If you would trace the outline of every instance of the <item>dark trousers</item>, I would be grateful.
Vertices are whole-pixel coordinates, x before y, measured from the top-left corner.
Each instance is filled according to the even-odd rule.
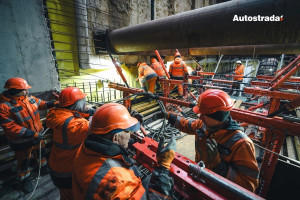
[[[231,89],[232,89],[229,93],[231,96],[233,94],[234,90],[235,89],[239,89],[240,90],[242,81],[236,81],[238,82],[233,84]],[[236,91],[235,96],[240,96],[240,93],[242,92],[238,91]]]

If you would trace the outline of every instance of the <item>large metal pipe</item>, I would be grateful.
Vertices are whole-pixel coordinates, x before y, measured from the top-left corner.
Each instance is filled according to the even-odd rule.
[[[259,55],[271,55],[294,54],[300,54],[300,43],[298,44],[283,44],[255,45],[232,46],[209,47],[203,47],[184,49],[180,49],[181,55],[184,56],[197,56],[220,55],[244,55],[248,56]],[[153,51],[141,51],[143,52],[138,52],[126,53],[128,54],[137,55],[148,56],[153,54]],[[172,56],[174,55],[176,50],[168,49],[166,50],[160,50],[161,55],[167,55]]]
[[[300,54],[300,43],[298,44],[292,44],[260,45],[254,45],[236,46],[232,46],[212,47],[190,48],[189,51],[190,55],[194,56],[215,55],[222,55],[220,54],[227,55],[260,55],[279,54],[277,55],[284,54]]]
[[[132,26],[111,31],[107,35],[108,41],[105,47],[109,47],[110,50],[121,53],[167,49],[202,47],[234,46],[243,45],[276,44],[291,44],[300,43],[299,31],[300,5],[300,0],[234,0],[186,12],[163,18]],[[236,18],[247,18],[247,21],[236,21]],[[96,33],[95,38],[104,37]],[[257,21],[248,21],[255,17]],[[268,21],[263,21],[268,16]],[[280,21],[269,21],[276,19]]]

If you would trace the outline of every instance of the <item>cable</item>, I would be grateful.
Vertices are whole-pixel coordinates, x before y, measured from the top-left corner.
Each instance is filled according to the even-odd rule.
[[[35,192],[39,182],[40,177],[41,165],[41,145],[42,141],[40,141],[39,148],[39,168],[37,180],[36,184],[33,191],[28,199],[29,200],[30,200]],[[41,134],[43,135],[50,129],[48,128]]]
[[[283,158],[299,165],[300,167],[300,162],[296,160],[290,158],[279,154],[275,152],[273,152],[273,151],[263,147],[255,143],[254,144],[254,145],[260,148],[273,154]]]

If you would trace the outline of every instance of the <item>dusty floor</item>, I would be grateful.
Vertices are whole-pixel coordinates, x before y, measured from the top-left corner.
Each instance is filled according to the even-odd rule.
[[[187,135],[182,138],[178,140],[177,141],[177,153],[181,154],[186,157],[194,161],[195,159],[195,136],[193,135]]]

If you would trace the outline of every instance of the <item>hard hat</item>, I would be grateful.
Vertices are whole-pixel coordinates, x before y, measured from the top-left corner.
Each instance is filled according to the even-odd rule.
[[[233,105],[233,103],[229,95],[225,92],[221,90],[217,89],[209,89],[204,92],[199,96],[197,106],[194,107],[193,110],[196,113],[207,114],[211,114],[218,111],[229,111],[232,109]]]
[[[12,78],[11,78],[6,81],[4,88],[7,89],[30,89],[31,87],[32,86],[28,85],[27,81],[22,78],[16,77]]]
[[[241,64],[243,63],[239,60],[235,62],[237,63],[235,64]]]
[[[126,108],[126,107],[120,104],[116,103],[107,103],[99,108],[95,113],[92,120],[89,131],[94,134],[99,134],[116,133],[124,130],[131,131],[135,131],[139,130],[140,126],[139,122],[136,118],[132,117]]]
[[[181,54],[178,52],[175,53],[175,59],[177,57],[181,57]]]
[[[69,106],[73,104],[78,100],[85,98],[88,95],[84,93],[78,88],[74,87],[68,87],[64,89],[63,89],[59,95],[59,105],[60,107],[64,107]]]

